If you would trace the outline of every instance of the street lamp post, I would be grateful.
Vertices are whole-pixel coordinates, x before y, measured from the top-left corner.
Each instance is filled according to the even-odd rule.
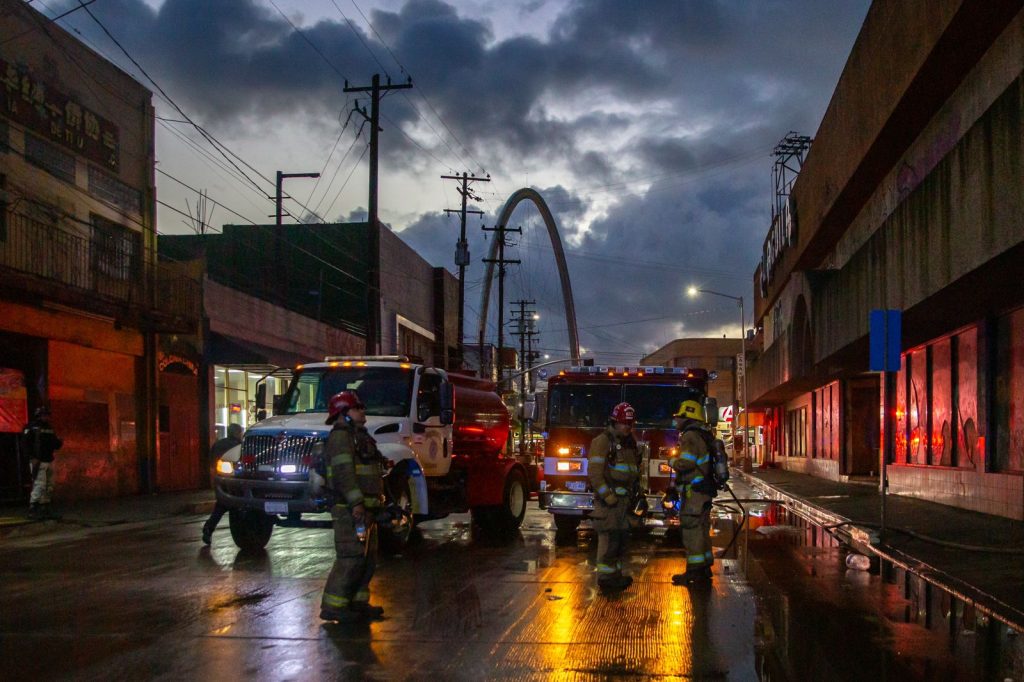
[[[746,332],[745,321],[744,300],[742,296],[738,297],[710,290],[691,287],[687,290],[689,296],[694,297],[699,293],[714,295],[737,301],[740,309],[741,317],[741,354],[743,367],[741,392],[742,390],[743,434],[743,445],[745,457],[748,463],[751,457],[748,444],[749,420],[747,405],[747,389],[745,343]]]

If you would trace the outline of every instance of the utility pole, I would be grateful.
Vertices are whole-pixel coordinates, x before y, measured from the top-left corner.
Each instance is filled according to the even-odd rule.
[[[512,322],[516,323],[514,335],[519,337],[520,353],[519,401],[520,407],[520,417],[524,416],[523,406],[525,402],[526,390],[526,374],[527,352],[526,346],[528,333],[527,329],[532,326],[533,316],[536,311],[532,310],[527,310],[527,306],[537,304],[534,300],[521,300],[511,302],[513,307],[518,306],[518,310],[512,310]],[[519,449],[520,456],[525,456],[525,449],[526,437],[524,423],[525,419],[520,418]]]
[[[523,228],[507,228],[504,224],[493,228],[482,227],[485,232],[496,232],[498,241],[498,259],[482,259],[486,263],[496,263],[499,267],[498,292],[498,316],[497,381],[501,381],[503,377],[503,365],[501,354],[504,341],[504,281],[506,273],[506,264],[518,264],[522,261],[515,259],[505,259],[506,233],[510,232],[521,233]],[[483,351],[483,344],[481,339],[481,355]]]
[[[475,181],[490,182],[490,175],[483,178],[463,172],[461,176],[441,175],[442,179],[461,181],[461,186],[458,190],[461,196],[461,210],[445,209],[445,214],[460,213],[460,238],[456,245],[455,262],[459,271],[458,328],[457,344],[459,366],[463,367],[464,349],[465,282],[465,271],[470,262],[470,255],[466,238],[466,228],[467,214],[483,215],[483,211],[467,209],[467,199],[471,198],[475,201],[481,201],[480,197],[472,194],[470,190],[470,183]]]
[[[317,172],[301,173],[284,173],[281,171],[276,171],[276,208],[275,215],[277,228],[282,225],[283,215],[283,180],[291,178],[319,178],[321,174]]]
[[[392,84],[389,76],[386,85],[381,86],[379,74],[374,74],[370,86],[350,87],[346,79],[343,92],[348,93],[368,92],[371,96],[371,105],[369,115],[364,108],[360,109],[356,100],[355,111],[361,114],[370,124],[369,195],[368,202],[369,246],[366,351],[368,355],[378,354],[381,321],[380,300],[380,238],[378,220],[378,191],[379,123],[379,109],[381,94],[394,90],[413,88],[411,76],[405,84]]]

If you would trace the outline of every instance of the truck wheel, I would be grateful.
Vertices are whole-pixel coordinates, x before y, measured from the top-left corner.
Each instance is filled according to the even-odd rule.
[[[267,544],[275,527],[274,518],[262,513],[246,510],[239,510],[231,509],[229,513],[229,522],[232,538],[237,546],[244,551],[253,551],[262,550]]]
[[[519,528],[525,515],[528,496],[528,490],[526,480],[520,471],[514,469],[506,479],[504,489],[502,505],[494,507],[475,508],[471,510],[474,522],[481,526],[485,531],[501,534],[510,534]]]
[[[386,554],[400,554],[414,538],[417,532],[411,503],[412,497],[407,480],[404,492],[398,498],[395,503],[402,513],[401,518],[392,520],[391,528],[380,528],[380,550]]]

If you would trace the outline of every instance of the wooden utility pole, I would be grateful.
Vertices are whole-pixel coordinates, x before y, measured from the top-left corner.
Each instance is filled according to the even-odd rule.
[[[515,259],[505,259],[505,247],[507,246],[506,233],[511,232],[522,233],[522,228],[507,228],[504,224],[493,228],[482,227],[485,232],[495,232],[498,240],[498,259],[482,259],[486,263],[497,263],[499,268],[498,283],[498,301],[497,370],[497,379],[499,383],[503,378],[503,363],[501,355],[504,339],[504,283],[506,272],[506,264],[518,264],[522,261]],[[481,358],[483,351],[483,344],[481,340]]]
[[[481,201],[480,197],[473,195],[470,190],[470,183],[475,181],[490,182],[490,175],[483,178],[463,172],[460,176],[442,175],[442,179],[461,181],[461,186],[458,190],[461,195],[461,210],[445,209],[445,213],[460,213],[460,238],[456,245],[455,262],[459,271],[458,328],[457,342],[459,367],[463,367],[464,349],[465,282],[465,271],[470,262],[470,255],[466,238],[466,223],[468,214],[483,215],[483,211],[467,209],[467,199],[471,198],[476,201]]]
[[[368,201],[369,247],[367,294],[367,320],[366,353],[370,356],[379,352],[381,324],[380,297],[380,237],[378,221],[378,181],[379,133],[381,129],[379,125],[379,108],[381,93],[413,87],[411,77],[403,84],[392,84],[389,77],[386,85],[381,86],[379,74],[374,74],[370,86],[352,87],[345,80],[344,93],[351,93],[369,92],[371,96],[371,105],[369,115],[365,108],[359,109],[357,100],[355,110],[363,116],[370,124],[369,196]]]

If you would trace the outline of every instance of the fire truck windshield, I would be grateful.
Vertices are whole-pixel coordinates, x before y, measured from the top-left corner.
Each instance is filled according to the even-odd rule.
[[[549,392],[549,426],[583,427],[601,427],[606,424],[612,409],[621,399],[621,385],[613,384],[567,384],[550,387]]]
[[[637,384],[624,386],[623,399],[634,407],[637,417],[637,427],[667,429],[672,427],[672,415],[677,411],[680,404],[686,400],[694,400],[703,403],[703,394],[696,388],[674,385],[647,385]]]
[[[326,412],[329,398],[343,390],[355,390],[366,406],[367,415],[400,417],[408,415],[411,399],[414,372],[396,367],[355,367],[351,368],[310,368],[305,370],[294,379],[288,391],[288,407],[285,414],[294,414],[312,412]]]

